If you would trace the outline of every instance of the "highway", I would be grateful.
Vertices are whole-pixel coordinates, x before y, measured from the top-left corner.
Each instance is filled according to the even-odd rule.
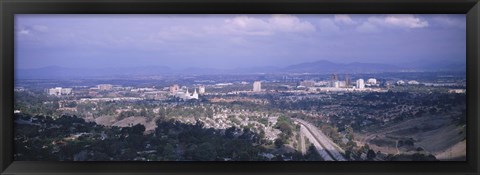
[[[325,161],[346,161],[346,160],[343,156],[344,150],[342,149],[337,145],[317,128],[311,124],[303,120],[298,119],[294,119],[294,121],[298,122],[300,124],[301,128],[300,130],[301,134],[305,135],[309,140],[315,147],[317,151],[320,155]]]

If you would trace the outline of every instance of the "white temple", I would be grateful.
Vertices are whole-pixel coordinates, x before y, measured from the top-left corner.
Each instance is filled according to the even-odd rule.
[[[198,99],[199,97],[198,93],[197,92],[195,88],[194,93],[190,94],[188,90],[188,87],[185,92],[181,91],[177,91],[177,94],[176,92],[175,96],[184,99],[182,100]]]

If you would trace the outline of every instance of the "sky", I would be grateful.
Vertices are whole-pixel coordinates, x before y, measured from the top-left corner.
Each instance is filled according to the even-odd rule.
[[[297,15],[276,14],[272,15],[155,15],[94,15],[76,14],[72,15],[54,14],[43,15],[33,14],[15,15],[15,69],[29,69],[56,66],[71,68],[100,68],[123,67],[162,66],[174,68],[185,68],[192,67],[226,69],[270,66],[283,67],[290,65],[321,60],[326,60],[338,63],[347,63],[356,62],[406,65],[432,63],[466,63],[466,17],[462,14],[413,15],[409,14],[385,15],[378,14],[370,15],[351,14]]]

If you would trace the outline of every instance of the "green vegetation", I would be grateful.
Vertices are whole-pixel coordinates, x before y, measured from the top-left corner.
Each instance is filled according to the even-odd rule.
[[[145,135],[145,127],[141,125],[121,128],[115,127],[106,127],[87,122],[74,116],[63,116],[55,120],[49,117],[17,114],[16,119],[15,145],[16,151],[15,160],[54,160],[67,161],[72,160],[103,161],[148,160],[152,161],[169,160],[198,160],[202,161],[235,160],[241,161],[264,160],[270,160],[260,154],[272,151],[265,148],[258,144],[262,138],[247,128],[242,130],[234,127],[229,128],[223,133],[218,130],[204,128],[200,122],[194,125],[171,121],[157,120],[157,127],[153,133]],[[320,160],[315,151],[311,151],[305,157],[298,153],[286,154],[289,159],[302,160]],[[284,144],[279,140],[274,145],[280,146]],[[278,159],[285,159],[281,155]]]

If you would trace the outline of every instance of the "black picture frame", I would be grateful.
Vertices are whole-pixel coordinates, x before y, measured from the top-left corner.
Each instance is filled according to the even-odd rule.
[[[1,25],[0,64],[0,170],[1,174],[130,174],[479,174],[479,144],[480,136],[478,127],[480,127],[479,116],[480,90],[478,85],[479,81],[480,17],[480,4],[478,0],[101,0],[97,1],[87,0],[0,0]],[[462,162],[322,162],[57,162],[13,161],[13,125],[14,53],[14,14],[20,14],[244,14],[276,14],[280,13],[297,14],[438,14],[465,14],[467,21],[467,146],[467,162]]]

